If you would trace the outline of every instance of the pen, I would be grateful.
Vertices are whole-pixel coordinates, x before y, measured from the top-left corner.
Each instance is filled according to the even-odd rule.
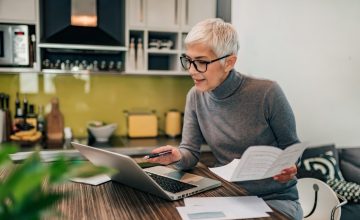
[[[169,154],[173,153],[172,152],[172,150],[168,150],[166,151],[165,151],[157,153],[146,155],[144,158],[146,159],[153,158]]]

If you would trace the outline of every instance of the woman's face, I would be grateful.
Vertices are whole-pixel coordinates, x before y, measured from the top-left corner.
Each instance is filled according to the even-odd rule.
[[[232,56],[225,58],[225,62],[216,61],[207,65],[207,71],[203,73],[197,71],[192,63],[188,71],[194,82],[196,89],[200,91],[210,91],[214,89],[218,86],[225,80],[233,66],[229,68],[229,62],[226,60],[232,57]],[[218,58],[212,50],[206,45],[202,43],[196,43],[194,44],[187,45],[186,52],[186,56],[191,60],[195,60],[210,61]]]

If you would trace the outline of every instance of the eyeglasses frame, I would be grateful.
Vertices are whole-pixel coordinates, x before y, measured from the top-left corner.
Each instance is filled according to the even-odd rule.
[[[208,65],[215,62],[228,57],[232,55],[233,54],[228,54],[219,58],[214,59],[209,61],[201,60],[197,59],[193,60],[187,57],[186,54],[182,54],[182,56],[180,56],[180,61],[182,66],[185,70],[189,70],[191,67],[191,65],[192,63],[196,70],[197,71],[200,73],[205,73],[207,70]],[[206,66],[205,71],[199,71],[197,65],[196,66],[195,61],[200,61],[204,62]],[[189,66],[190,67],[186,69],[183,64],[182,62],[182,58],[188,59],[190,64]]]

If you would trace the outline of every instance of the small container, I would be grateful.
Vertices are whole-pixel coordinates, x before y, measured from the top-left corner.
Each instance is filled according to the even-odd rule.
[[[125,113],[127,117],[127,122],[128,136],[131,138],[144,138],[157,137],[158,135],[158,120],[157,116],[155,112],[142,112],[144,113],[138,112],[134,112],[130,113],[126,111],[125,112]]]
[[[166,113],[165,124],[165,133],[170,137],[176,137],[180,135],[181,135],[182,121],[182,113],[179,111],[175,110],[171,110]]]
[[[117,128],[117,124],[115,123],[111,123],[113,124],[109,124],[100,126],[94,126],[88,125],[88,128],[91,133],[95,138],[97,142],[106,142],[110,139],[109,138],[113,133],[116,129]]]

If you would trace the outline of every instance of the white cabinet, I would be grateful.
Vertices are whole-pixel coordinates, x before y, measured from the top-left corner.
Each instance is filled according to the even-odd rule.
[[[127,1],[127,12],[128,10],[127,17],[128,23],[132,28],[137,27],[144,27],[145,23],[145,0],[129,0],[131,1]]]
[[[141,74],[180,75],[188,74],[182,70],[179,59],[184,50],[183,45],[183,39],[194,24],[206,18],[211,18],[216,17],[216,0],[127,0],[126,18],[127,18],[126,38],[128,50],[126,57],[126,63],[125,72],[128,74]],[[138,50],[137,46],[140,41],[143,49]],[[133,42],[131,47],[135,49],[130,49],[130,42]],[[141,57],[140,61],[138,61],[138,57]],[[141,64],[136,63],[141,61]]]
[[[170,29],[171,28],[175,28],[179,26],[179,1],[181,0],[147,0],[146,13],[147,11],[147,25],[148,27],[157,28],[157,27]]]
[[[190,30],[192,26],[193,26],[200,21],[201,21],[207,18],[212,18],[216,17],[216,0],[184,0],[182,1],[181,12],[181,24],[183,29],[186,29]]]
[[[36,15],[37,13],[37,0],[0,0],[0,22],[18,23],[22,23],[35,24],[37,19]]]
[[[148,28],[167,29],[167,30],[176,28],[189,29],[198,22],[207,18],[216,17],[216,0],[131,0],[127,2],[129,13],[128,11],[129,25],[131,27],[142,27],[147,26]]]

